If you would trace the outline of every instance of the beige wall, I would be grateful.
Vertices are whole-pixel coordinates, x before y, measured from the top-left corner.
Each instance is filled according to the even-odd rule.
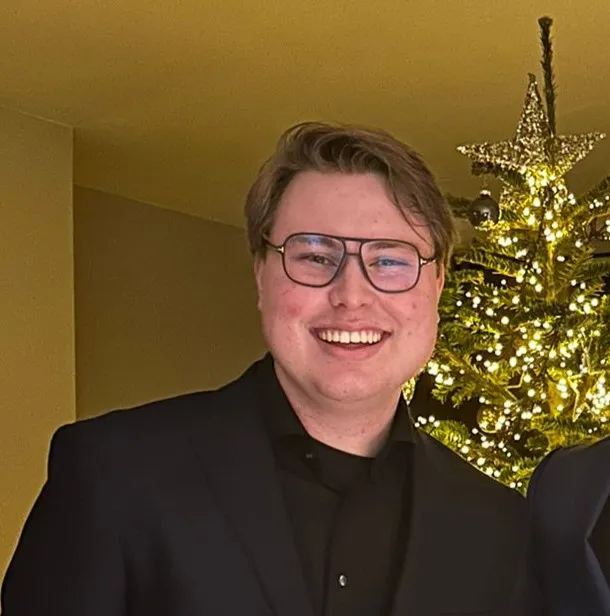
[[[56,427],[75,419],[73,272],[72,207],[72,129],[0,109],[0,483],[0,576],[1,580],[26,514],[44,481],[49,440]]]
[[[263,352],[250,262],[242,230],[78,187],[72,188],[72,132],[69,128],[0,109],[0,361],[0,581],[26,517],[44,481],[50,437],[59,425],[116,408],[122,408],[188,391],[217,386],[234,377]]]
[[[76,187],[74,196],[75,218],[75,274],[77,394],[77,414],[83,417],[185,392],[217,386],[236,376],[263,351],[259,330],[252,270],[243,232],[239,229],[87,189]]]

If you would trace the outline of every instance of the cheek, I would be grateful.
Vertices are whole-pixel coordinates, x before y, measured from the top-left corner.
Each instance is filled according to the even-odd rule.
[[[273,300],[273,311],[276,318],[283,321],[292,322],[300,320],[310,314],[317,298],[313,297],[310,289],[296,285],[288,281],[287,283],[276,284],[272,294]]]
[[[303,313],[303,308],[305,304],[298,289],[292,289],[288,288],[281,292],[278,299],[283,312],[286,318],[290,320],[297,320]]]
[[[424,330],[433,334],[436,329],[437,319],[437,305],[436,296],[432,294],[413,295],[406,301],[399,306],[394,307],[394,313],[404,328],[406,335],[417,333]]]

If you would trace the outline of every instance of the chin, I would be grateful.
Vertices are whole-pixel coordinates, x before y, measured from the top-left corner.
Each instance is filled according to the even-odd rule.
[[[335,379],[331,381],[325,380],[318,381],[316,389],[326,398],[340,402],[348,403],[353,402],[358,402],[376,397],[380,395],[389,395],[400,388],[391,386],[387,384],[367,382],[356,382],[352,379],[341,381],[341,379]]]

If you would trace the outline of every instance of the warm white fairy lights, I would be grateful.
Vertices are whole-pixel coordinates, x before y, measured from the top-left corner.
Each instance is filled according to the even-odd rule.
[[[477,424],[470,429],[432,417],[418,417],[417,424],[436,435],[481,471],[514,488],[523,489],[537,461],[553,448],[610,433],[610,324],[603,317],[608,314],[607,299],[596,282],[586,282],[580,278],[590,265],[589,250],[591,220],[605,220],[601,225],[610,240],[610,189],[582,205],[565,185],[564,174],[603,137],[598,133],[570,137],[554,136],[550,147],[548,125],[535,82],[529,86],[516,138],[500,143],[463,146],[460,151],[479,163],[494,164],[505,187],[500,199],[501,212],[511,212],[510,224],[503,219],[484,228],[485,243],[478,246],[476,263],[502,275],[490,280],[475,277],[448,285],[449,308],[441,321],[439,348],[426,370],[433,377],[436,396],[461,403],[471,399],[478,402]],[[525,182],[523,187],[502,175],[503,171],[518,172]],[[479,261],[487,246],[493,247],[489,261]]]

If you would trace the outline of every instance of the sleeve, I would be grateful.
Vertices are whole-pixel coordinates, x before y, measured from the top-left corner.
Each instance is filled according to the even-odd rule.
[[[610,486],[608,472],[610,459],[601,448],[600,443],[556,450],[545,459],[535,474],[528,494],[533,508],[534,522],[532,543],[537,575],[547,604],[549,614],[610,614],[610,587],[604,565],[606,555],[607,535],[604,539],[604,514],[598,518],[599,511],[607,497],[607,491]],[[570,567],[564,565],[569,561]]]
[[[610,588],[610,494],[609,494],[591,535],[590,542],[592,548],[595,554],[608,585]],[[610,474],[610,467],[606,472]]]
[[[121,499],[116,486],[117,478],[109,469],[110,455],[101,455],[102,451],[91,432],[76,424],[60,428],[52,439],[48,467],[48,478],[27,519],[3,583],[0,598],[0,612],[5,616],[125,616],[125,584],[124,567],[119,540],[118,513]]]

